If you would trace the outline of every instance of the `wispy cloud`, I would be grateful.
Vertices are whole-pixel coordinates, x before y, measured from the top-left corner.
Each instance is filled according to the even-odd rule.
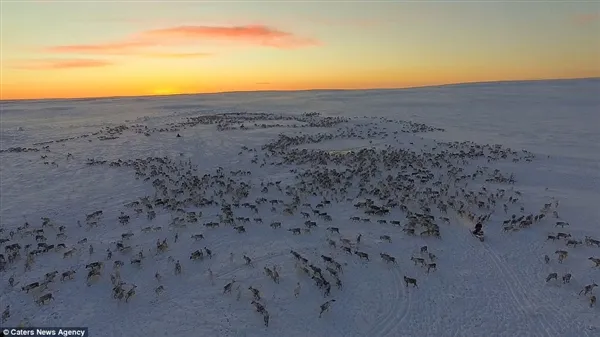
[[[595,22],[600,20],[600,12],[596,12],[598,13],[580,14],[573,17],[573,22],[579,25],[585,25],[590,23]]]
[[[318,41],[313,39],[299,37],[291,33],[279,30],[263,25],[231,26],[202,26],[186,25],[145,31],[130,37],[117,41],[95,44],[64,45],[45,47],[44,51],[49,53],[68,54],[114,55],[149,54],[148,49],[172,46],[185,46],[194,45],[199,42],[208,40],[217,41],[222,41],[280,48],[296,48],[317,45]],[[179,54],[166,53],[172,57],[198,57],[208,55],[200,53]]]
[[[51,53],[72,54],[70,53],[79,54],[117,55],[124,54],[129,54],[140,50],[140,48],[146,48],[155,45],[150,41],[124,41],[120,42],[97,44],[89,44],[69,45],[51,46],[44,49],[46,51]]]
[[[197,52],[195,53],[148,53],[143,55],[143,56],[155,58],[177,59],[188,58],[202,58],[207,57],[215,55],[211,53],[205,53]]]
[[[349,19],[330,18],[330,17],[325,18],[323,17],[312,17],[305,20],[306,21],[315,24],[330,26],[352,27],[361,28],[370,28],[383,25],[387,23],[387,21],[380,19],[357,18]]]
[[[229,27],[209,26],[194,26],[188,25],[148,31],[143,33],[144,36],[161,39],[166,38],[170,39],[193,40],[200,40],[205,39],[234,41],[281,48],[302,47],[316,45],[317,41],[313,39],[297,37],[293,34],[262,25],[233,26]]]
[[[12,68],[24,70],[58,70],[82,68],[89,68],[104,67],[113,65],[113,63],[105,60],[83,59],[39,59],[37,60],[27,60],[14,65]]]

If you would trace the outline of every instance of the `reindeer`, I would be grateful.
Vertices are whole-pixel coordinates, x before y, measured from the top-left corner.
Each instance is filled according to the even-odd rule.
[[[256,301],[260,301],[261,300],[260,291],[257,289],[250,286],[248,289],[252,292],[253,296]]]
[[[104,263],[101,261],[97,261],[86,265],[85,268],[88,269],[94,269],[101,270],[103,267]]]
[[[26,291],[27,294],[29,291],[40,287],[40,283],[38,282],[34,282],[22,287],[22,291]]]
[[[396,258],[392,256],[385,253],[380,253],[380,257],[387,263],[390,263],[397,264]],[[338,276],[336,275],[335,275],[333,276]]]
[[[75,251],[75,249],[72,249],[68,251],[63,253],[63,258],[65,258],[69,257],[73,255]]]
[[[117,285],[120,281],[120,275],[117,273],[110,275],[111,283],[113,286]]]
[[[567,240],[566,245],[566,246],[573,245],[574,249],[578,244],[582,244],[582,241],[575,240],[569,239],[571,240]]]
[[[329,311],[331,304],[332,303],[336,301],[335,298],[324,303],[320,306],[320,311],[319,318],[321,318],[323,313],[327,311]]]
[[[53,296],[50,292],[39,297],[35,302],[39,305],[45,304],[47,302],[51,300],[53,300]]]
[[[88,273],[86,280],[88,286],[91,286],[92,281],[96,278],[101,276],[100,271],[97,269],[91,269]]]
[[[437,270],[437,264],[435,263],[430,263],[428,264],[427,265],[427,273],[429,273],[431,269],[436,270]]]
[[[566,259],[568,256],[568,251],[558,250],[554,253],[559,255],[558,259],[559,263],[562,263],[564,259]]]
[[[232,288],[233,284],[237,281],[233,280],[232,281],[226,284],[223,289],[223,294],[230,293],[231,293]]]
[[[599,247],[600,247],[600,240],[597,240],[592,238],[588,236],[585,237],[585,242],[587,246],[595,245]]]
[[[276,268],[274,268],[272,273],[272,277],[271,277],[274,282],[278,284],[279,284],[279,281],[280,277],[278,272]]]
[[[300,254],[292,250],[289,252],[298,260],[300,260],[302,258]]]
[[[548,264],[550,261],[550,259],[548,255],[544,255],[544,259],[546,264]]]
[[[265,273],[268,277],[273,278],[273,271],[267,267],[264,267],[264,269]]]
[[[209,258],[210,259],[212,259],[212,251],[206,247],[204,247],[204,250],[206,254]]]
[[[196,235],[192,235],[191,238],[197,241],[205,238],[203,234],[194,234]]]
[[[432,254],[433,253],[428,253],[429,258],[432,262],[436,260],[437,259],[436,255]]]
[[[424,266],[425,264],[425,260],[423,258],[413,257],[415,256],[411,257],[411,259],[414,263],[414,265],[418,265],[416,264],[419,263]]]
[[[260,313],[263,313],[265,310],[265,308],[262,304],[255,300],[253,300],[252,299],[251,304],[255,306],[255,310]]]
[[[168,249],[168,244],[165,239],[162,243],[157,242],[157,253],[161,253],[167,251]],[[125,250],[123,249],[128,248],[130,249],[130,247],[122,247],[121,250]]]
[[[403,231],[409,235],[415,235],[415,229],[413,228],[403,228],[402,231]]]
[[[330,295],[331,287],[330,283],[325,280],[323,281],[324,287],[324,294],[323,292],[324,297],[328,297]]]
[[[516,228],[511,225],[506,225],[504,226],[503,227],[503,232],[508,232],[516,230],[514,229]]]
[[[129,239],[134,236],[134,233],[130,232],[126,233],[121,234],[122,239],[125,240]]]
[[[44,277],[45,279],[45,281],[49,281],[52,282],[58,273],[58,271],[54,271],[52,272],[46,273]]]
[[[250,266],[253,267],[254,265],[251,258],[245,255],[243,255],[244,261],[245,259],[245,264]]]
[[[368,261],[369,261],[369,255],[366,253],[358,251],[355,251],[354,254],[358,255],[360,259],[364,259]]]
[[[327,268],[326,266],[326,269],[332,276],[337,277],[338,277],[338,271],[335,270],[328,266]]]
[[[341,290],[342,288],[342,284],[341,280],[337,277],[335,277],[336,285],[338,288],[339,289]]]
[[[380,238],[380,240],[390,242],[388,243],[392,243],[391,237],[388,235],[381,235]]]
[[[329,263],[327,262],[331,263],[334,262],[333,258],[323,255],[321,255],[321,257],[325,263]]]
[[[134,284],[130,290],[128,290],[125,296],[125,302],[129,302],[127,301],[136,294],[135,289],[138,287]]]
[[[341,264],[335,261],[332,263],[338,272],[343,273],[342,266]]]
[[[340,234],[339,229],[340,228],[334,227],[328,227],[326,230],[332,233],[336,233]]]
[[[593,295],[590,298],[590,308],[595,306],[596,302],[596,297],[597,296]]]
[[[600,258],[589,257],[588,260],[592,261],[595,265],[594,267],[600,267]]]
[[[314,280],[316,285],[320,288],[324,285],[323,280],[321,277],[318,277],[314,275],[310,278],[313,280]]]
[[[570,283],[571,277],[572,279],[572,275],[569,273],[568,273],[562,276],[562,278],[563,284]]]
[[[70,271],[63,272],[61,275],[61,281],[65,281],[63,280],[68,279],[70,280],[73,279],[74,276],[76,272],[75,270],[68,270]]]
[[[585,295],[589,294],[587,293],[592,293],[593,289],[598,286],[594,281],[593,283],[585,286],[579,293],[580,296],[582,292]]]
[[[197,250],[193,252],[192,252],[189,259],[194,260],[198,260],[198,259],[202,260],[204,257],[203,252],[201,250]]]
[[[124,291],[122,287],[124,284],[124,282],[118,282],[112,289],[113,298],[121,300],[122,299],[124,295]]]
[[[404,276],[404,281],[407,288],[409,284],[412,284],[413,286],[418,288],[417,281],[416,279],[407,277],[408,276]]]

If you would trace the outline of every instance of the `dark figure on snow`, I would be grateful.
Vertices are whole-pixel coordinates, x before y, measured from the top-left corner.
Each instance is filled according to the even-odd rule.
[[[472,233],[475,235],[479,235],[483,234],[482,231],[482,225],[481,223],[477,223],[475,226],[475,228]]]
[[[176,137],[179,138],[182,136],[179,134],[178,133]]]

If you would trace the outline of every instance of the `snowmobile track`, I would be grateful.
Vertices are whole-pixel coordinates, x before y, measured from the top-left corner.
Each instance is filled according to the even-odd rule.
[[[397,267],[392,267],[391,272],[393,276],[395,293],[390,311],[372,327],[366,334],[366,336],[398,336],[397,329],[402,323],[408,314],[410,307],[410,292],[406,288],[402,286],[403,280]]]

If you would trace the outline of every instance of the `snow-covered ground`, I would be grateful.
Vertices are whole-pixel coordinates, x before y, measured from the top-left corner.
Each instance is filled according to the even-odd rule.
[[[1,102],[0,218],[4,270],[0,272],[0,311],[10,306],[1,326],[88,326],[92,335],[117,336],[398,336],[600,336],[600,307],[589,307],[592,294],[578,295],[585,286],[600,281],[600,270],[589,257],[600,258],[600,248],[585,237],[600,240],[600,80],[476,84],[402,90],[241,93],[161,97]],[[249,287],[257,288],[270,319],[268,328],[255,308]],[[136,285],[130,300],[114,298],[112,278],[118,271],[124,295]],[[485,242],[481,242],[469,233],[479,217],[490,215],[484,224]],[[26,293],[21,287],[44,280],[46,273],[57,271],[56,280]],[[321,254],[341,264],[339,289],[334,278]],[[87,263],[103,261],[100,276],[87,281]],[[504,230],[513,213],[518,218],[532,214],[532,224],[515,221],[513,230]],[[213,258],[190,260],[190,253],[208,248]],[[322,278],[332,284],[329,296],[315,284]],[[265,267],[279,270],[279,284],[267,277]],[[372,204],[390,211],[384,214],[365,214]],[[411,256],[438,267],[430,270],[411,260]],[[14,261],[8,261],[14,243],[21,245]],[[76,270],[74,278],[60,281],[62,272]],[[54,299],[39,305],[35,301],[49,292]],[[157,252],[157,241],[167,239],[168,249]],[[418,280],[418,287],[406,286],[404,276]],[[380,252],[396,258],[396,264],[384,262]],[[292,255],[291,249],[309,261],[305,266]],[[565,239],[546,239],[560,232],[572,235]],[[319,319],[321,304],[335,300]],[[438,228],[440,238],[420,233]],[[558,260],[558,249],[569,253],[561,264]],[[306,231],[305,221],[316,221],[317,227]],[[116,245],[119,240],[132,251],[120,251]],[[230,293],[224,294],[224,286],[234,280]],[[131,263],[142,250],[141,265]],[[359,258],[356,251],[369,254],[369,261]],[[121,215],[129,215],[128,224],[118,222]],[[322,268],[321,278],[308,265]],[[148,203],[157,216],[149,220]],[[114,260],[124,261],[124,266],[114,269]],[[550,273],[557,273],[557,280],[545,281]],[[573,275],[569,283],[562,283],[566,273]],[[252,266],[245,265],[244,255],[252,259]],[[554,226],[559,221],[570,223],[563,228]],[[202,216],[192,222],[190,211]],[[43,252],[43,242],[55,247]],[[49,225],[42,226],[42,217],[49,217]],[[122,240],[122,233],[133,233],[131,238]],[[352,254],[345,253],[341,246],[351,247]],[[177,259],[182,273],[174,273]],[[574,248],[568,240],[582,241]],[[326,230],[338,226],[340,234]],[[101,210],[99,217],[85,216]]]

